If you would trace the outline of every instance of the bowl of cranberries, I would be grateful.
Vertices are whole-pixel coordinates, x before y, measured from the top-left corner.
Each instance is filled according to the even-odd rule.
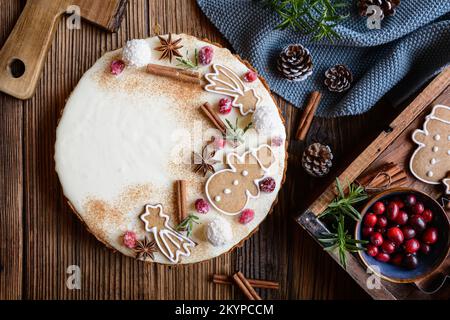
[[[450,223],[444,209],[431,197],[421,192],[411,189],[401,188],[387,190],[373,197],[364,207],[361,212],[362,217],[356,227],[355,239],[368,241],[365,252],[360,250],[359,254],[364,264],[385,279],[393,282],[402,283],[414,282],[428,276],[444,262],[449,252],[450,244]]]

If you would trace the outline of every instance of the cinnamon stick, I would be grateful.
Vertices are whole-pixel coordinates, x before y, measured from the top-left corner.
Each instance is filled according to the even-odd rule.
[[[252,286],[241,272],[239,271],[233,275],[233,279],[235,283],[241,290],[244,295],[250,300],[262,300],[262,299],[257,293]]]
[[[200,85],[201,83],[201,76],[199,72],[173,67],[154,64],[147,64],[147,72],[151,74],[159,76],[163,76],[182,81]]]
[[[311,126],[314,115],[319,105],[321,98],[321,93],[317,91],[313,91],[311,95],[301,117],[296,134],[296,140],[304,141]]]
[[[200,107],[201,111],[205,114],[206,118],[207,116],[213,124],[221,133],[225,135],[226,133],[226,126],[217,114],[213,109],[211,105],[207,102]]]
[[[271,289],[278,290],[279,288],[279,283],[277,282],[265,280],[247,279],[247,280],[254,288]],[[213,283],[218,284],[228,285],[232,285],[233,283],[232,277],[231,277],[227,275],[214,274],[212,278]]]
[[[187,195],[186,186],[186,181],[184,180],[177,180],[176,182],[177,194],[177,203],[178,217],[179,223],[182,223],[187,217],[187,212],[186,199]]]

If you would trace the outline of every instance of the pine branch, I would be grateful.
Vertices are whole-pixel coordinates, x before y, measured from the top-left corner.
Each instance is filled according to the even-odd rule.
[[[333,29],[341,22],[348,18],[349,14],[342,14],[338,12],[350,4],[348,0],[264,0],[260,0],[268,7],[275,11],[280,16],[281,22],[274,28],[282,30],[289,28],[302,32],[307,35],[312,35],[314,40],[320,40],[327,37],[330,41],[341,36]]]

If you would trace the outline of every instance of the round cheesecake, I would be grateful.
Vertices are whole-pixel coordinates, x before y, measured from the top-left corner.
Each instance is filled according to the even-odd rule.
[[[55,164],[64,194],[73,210],[95,237],[108,246],[126,255],[143,261],[170,264],[194,263],[210,259],[227,252],[248,237],[271,211],[284,178],[286,166],[286,138],[284,124],[278,108],[265,84],[248,65],[228,50],[185,34],[173,34],[146,39],[129,41],[124,48],[104,54],[84,75],[68,100],[58,126],[55,150]]]

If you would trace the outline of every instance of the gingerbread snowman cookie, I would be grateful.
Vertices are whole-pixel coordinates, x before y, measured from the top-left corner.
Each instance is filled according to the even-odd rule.
[[[413,141],[418,145],[410,160],[410,169],[413,175],[418,179],[429,184],[439,184],[448,181],[447,177],[450,170],[450,107],[442,105],[436,105],[426,119],[422,129],[415,130],[412,136]]]

